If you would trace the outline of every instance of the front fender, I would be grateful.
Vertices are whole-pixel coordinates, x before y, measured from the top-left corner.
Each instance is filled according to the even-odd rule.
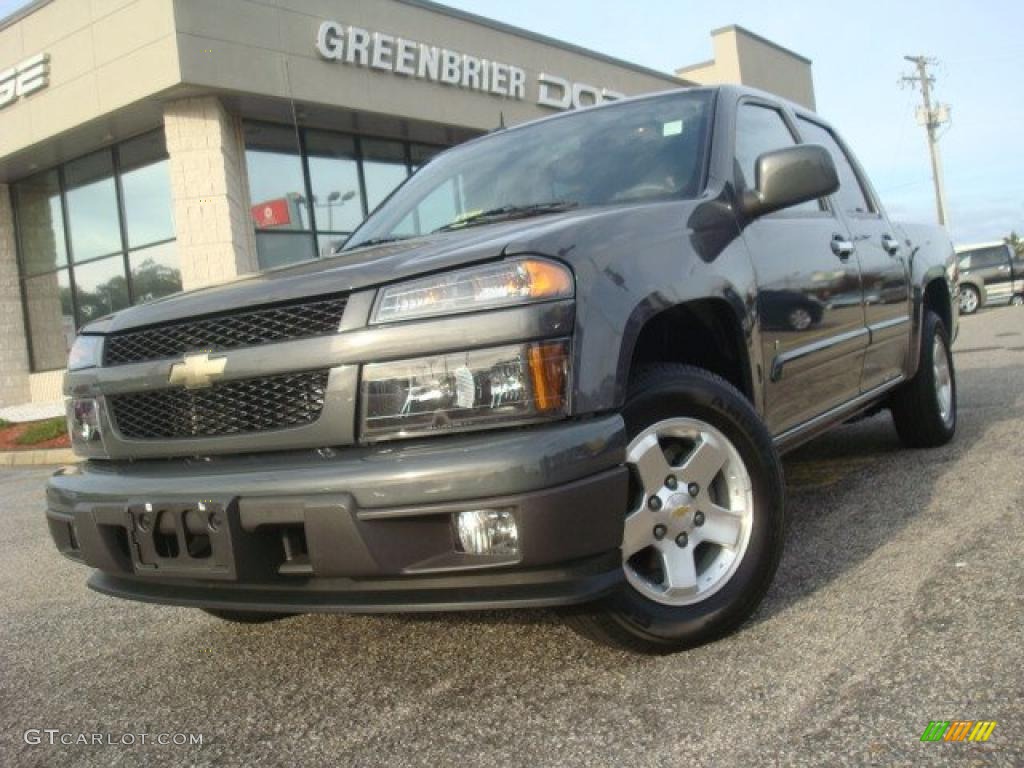
[[[745,335],[755,383],[760,366],[753,356],[759,354],[755,317],[756,288],[753,267],[738,232],[732,212],[714,199],[699,201],[676,201],[598,210],[572,228],[542,229],[509,245],[507,254],[533,252],[559,258],[571,264],[577,283],[577,311],[574,342],[573,413],[582,414],[618,409],[625,400],[634,348],[646,322],[668,308],[696,300],[717,299],[728,303]]]

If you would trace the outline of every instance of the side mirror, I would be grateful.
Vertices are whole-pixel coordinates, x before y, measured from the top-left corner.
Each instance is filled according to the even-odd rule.
[[[749,217],[753,218],[808,201],[832,194],[839,188],[838,174],[830,152],[823,145],[805,144],[777,150],[760,155],[757,160],[755,170],[756,189],[744,191],[741,207]]]

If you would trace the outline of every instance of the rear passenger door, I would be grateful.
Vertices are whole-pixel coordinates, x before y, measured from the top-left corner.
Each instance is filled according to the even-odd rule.
[[[758,277],[757,309],[762,349],[765,418],[773,434],[780,434],[858,395],[863,355],[867,342],[858,265],[844,222],[822,201],[813,201],[755,219],[744,227],[743,237]],[[756,159],[764,153],[797,144],[790,118],[772,102],[746,98],[737,106],[735,138],[736,184],[742,189],[754,189]]]
[[[905,245],[898,241],[895,230],[876,201],[868,183],[848,149],[843,146],[830,128],[801,114],[797,119],[797,127],[804,142],[825,146],[833,156],[840,182],[839,188],[831,197],[832,205],[847,224],[859,263],[864,299],[866,325],[869,333],[869,346],[865,354],[860,391],[868,391],[898,377],[906,370],[911,332],[911,310],[909,272]]]

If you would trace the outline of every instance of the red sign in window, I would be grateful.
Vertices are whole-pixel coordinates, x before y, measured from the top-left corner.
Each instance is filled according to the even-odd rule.
[[[257,228],[269,228],[291,224],[289,205],[287,199],[280,198],[260,203],[251,207],[251,216]]]

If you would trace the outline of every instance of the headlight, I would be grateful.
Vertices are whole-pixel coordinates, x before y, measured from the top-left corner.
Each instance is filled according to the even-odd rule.
[[[394,285],[383,289],[380,293],[371,322],[380,323],[459,313],[559,298],[571,298],[574,294],[574,282],[570,270],[561,264],[538,258],[522,258],[456,271]]]
[[[68,431],[71,438],[73,450],[80,456],[98,458],[104,455],[98,400],[91,398],[66,398],[66,410]]]
[[[563,417],[568,412],[569,344],[567,339],[457,353],[364,366],[361,396],[361,434],[364,439],[375,440],[455,431],[504,424],[532,422]]]
[[[69,353],[68,370],[77,370],[94,367],[98,367],[101,363],[101,357],[103,342],[103,337],[94,335],[78,335],[75,340]]]

